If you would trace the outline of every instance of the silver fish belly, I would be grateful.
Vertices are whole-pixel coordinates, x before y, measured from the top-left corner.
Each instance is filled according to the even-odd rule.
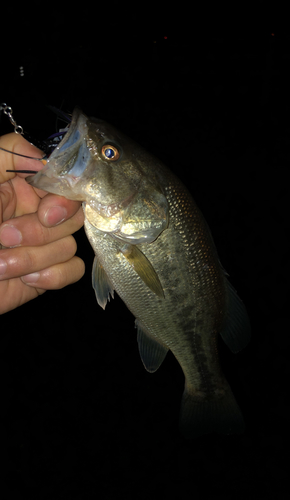
[[[145,368],[150,372],[157,371],[169,349],[180,364],[186,379],[180,414],[180,430],[189,439],[214,431],[229,434],[243,431],[244,425],[242,414],[220,367],[217,348],[219,334],[234,353],[246,346],[250,337],[250,326],[245,307],[228,281],[220,264],[212,238],[205,221],[187,189],[163,164],[104,122],[90,119],[76,109],[69,131],[42,171],[27,179],[30,185],[83,202],[86,234],[96,254],[93,269],[93,283],[98,303],[104,308],[115,290],[136,318],[138,348]]]

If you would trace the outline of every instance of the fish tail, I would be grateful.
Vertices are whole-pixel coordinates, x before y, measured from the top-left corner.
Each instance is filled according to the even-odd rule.
[[[202,399],[196,395],[196,391],[193,392],[186,383],[185,388],[182,398],[179,426],[180,433],[189,439],[193,439],[209,433],[214,432],[225,434],[239,434],[244,432],[245,428],[245,423],[241,411],[229,386],[225,380],[224,395],[212,398]]]

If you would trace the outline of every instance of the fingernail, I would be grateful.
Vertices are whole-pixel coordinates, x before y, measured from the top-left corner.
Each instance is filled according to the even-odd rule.
[[[63,207],[58,206],[54,206],[54,207],[49,208],[46,212],[44,216],[44,221],[47,226],[54,226],[59,224],[64,221],[67,215],[67,210]]]
[[[1,275],[5,274],[7,267],[7,263],[2,259],[0,259],[0,275]]]
[[[16,246],[20,244],[22,240],[22,235],[20,231],[12,225],[7,224],[2,227],[2,228],[0,232],[0,242],[3,246],[10,247]]]
[[[26,284],[32,284],[37,282],[40,276],[40,273],[36,272],[34,273],[33,273],[26,275],[20,278]]]

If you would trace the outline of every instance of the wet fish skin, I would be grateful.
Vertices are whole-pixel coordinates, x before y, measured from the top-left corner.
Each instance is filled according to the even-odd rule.
[[[220,367],[217,348],[217,341],[219,333],[232,351],[236,352],[246,346],[250,337],[250,324],[245,308],[227,279],[219,260],[208,226],[189,192],[177,177],[158,160],[105,122],[88,118],[79,110],[75,110],[69,132],[51,156],[45,168],[34,176],[27,178],[30,185],[70,198],[83,201],[86,233],[96,255],[93,268],[93,284],[98,302],[104,308],[115,290],[136,318],[137,336],[140,355],[146,370],[156,372],[170,349],[179,363],[186,379],[180,414],[180,429],[186,437],[192,438],[214,431],[228,434],[243,431],[244,423],[240,410]],[[109,145],[121,156],[115,160],[107,159],[102,152]]]

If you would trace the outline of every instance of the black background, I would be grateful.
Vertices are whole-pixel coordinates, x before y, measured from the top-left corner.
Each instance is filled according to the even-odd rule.
[[[177,432],[179,406],[183,388],[182,372],[170,354],[158,372],[152,375],[145,371],[138,355],[134,319],[117,296],[104,311],[97,306],[91,284],[93,252],[81,228],[76,235],[78,254],[86,261],[86,274],[79,282],[60,291],[52,291],[0,318],[2,434],[5,483],[11,499],[92,498],[100,494],[105,498],[154,498],[170,493],[179,498],[276,498],[284,489],[288,475],[287,459],[289,352],[289,236],[288,183],[289,161],[289,39],[277,21],[284,15],[277,2],[274,11],[270,2],[256,1],[229,9],[226,3],[219,5],[209,3],[190,14],[186,3],[159,12],[155,3],[131,11],[115,1],[107,5],[62,6],[50,5],[40,16],[36,2],[6,17],[6,36],[2,35],[1,100],[12,106],[16,122],[37,138],[44,139],[60,127],[46,105],[50,104],[70,113],[77,104],[86,114],[104,119],[122,130],[157,156],[185,182],[209,223],[222,263],[247,307],[252,323],[252,341],[244,351],[235,356],[221,344],[222,365],[245,416],[247,430],[243,436],[205,436],[193,442],[186,441]],[[13,131],[7,117],[1,116],[1,134]],[[20,66],[24,67],[24,76],[20,76]]]

